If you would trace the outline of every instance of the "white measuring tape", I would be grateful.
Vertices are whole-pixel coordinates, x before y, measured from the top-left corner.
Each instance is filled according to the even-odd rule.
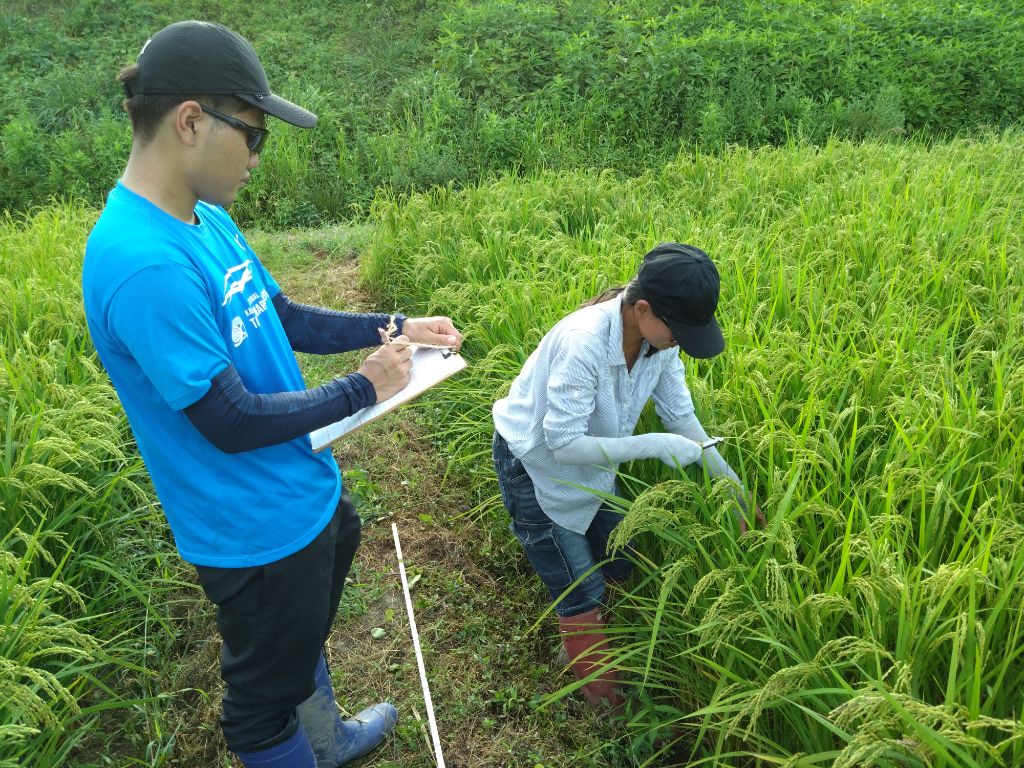
[[[398,531],[396,523],[392,523],[392,528],[405,602],[411,629],[416,659],[428,716],[428,722],[438,768],[446,768],[442,752],[434,714],[433,708],[416,626],[410,592],[405,571]]]

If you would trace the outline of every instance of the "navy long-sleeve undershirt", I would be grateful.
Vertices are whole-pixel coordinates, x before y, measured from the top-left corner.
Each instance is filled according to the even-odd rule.
[[[387,327],[391,315],[379,313],[347,313],[293,302],[280,292],[273,297],[272,302],[280,318],[292,349],[298,352],[317,354],[333,354],[376,346],[381,342],[378,329]],[[406,317],[396,313],[395,320],[400,335]]]
[[[213,444],[225,453],[236,453],[288,441],[348,416],[376,402],[376,391],[368,379],[358,372],[337,378],[318,387],[301,391],[264,394],[251,393],[233,365],[212,378],[210,389],[201,399],[183,410],[191,423]],[[360,314],[341,312],[292,302],[281,292],[271,299],[284,327],[289,343],[295,351],[317,354],[332,354],[374,346],[380,342],[378,329],[386,326],[391,316],[377,313]],[[406,317],[396,314],[395,319],[400,333]]]
[[[234,366],[230,366],[212,378],[210,390],[198,401],[183,410],[191,422],[214,446],[227,453],[237,453],[288,441],[346,417],[376,402],[376,393],[372,384],[361,374],[355,373],[333,380],[313,389],[269,394],[258,394],[248,391]]]

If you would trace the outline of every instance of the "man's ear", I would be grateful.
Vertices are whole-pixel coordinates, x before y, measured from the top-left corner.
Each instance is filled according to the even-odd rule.
[[[174,112],[174,129],[181,142],[187,146],[195,146],[199,133],[196,126],[202,115],[202,110],[198,102],[192,100],[183,102],[177,106]]]

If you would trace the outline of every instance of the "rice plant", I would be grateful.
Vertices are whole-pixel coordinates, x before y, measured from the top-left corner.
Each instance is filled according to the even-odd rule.
[[[171,643],[181,630],[170,619],[169,599],[184,587],[166,564],[171,548],[119,403],[88,341],[79,288],[80,263],[86,234],[95,214],[77,206],[55,204],[25,217],[0,219],[0,385],[0,703],[0,765],[64,766],[97,764],[110,743],[131,743],[151,736],[146,711],[135,707],[155,699],[153,656],[158,645],[145,633],[149,624],[160,627],[159,643]]]
[[[736,148],[719,157],[684,154],[662,169],[625,182],[608,174],[578,173],[503,179],[485,187],[377,201],[379,231],[365,268],[383,297],[430,312],[448,311],[465,331],[471,368],[432,402],[441,434],[479,484],[483,525],[496,504],[487,451],[491,409],[547,327],[587,298],[630,277],[644,251],[663,239],[699,244],[713,256],[724,278],[719,315],[727,337],[726,353],[712,361],[686,361],[701,421],[729,439],[724,451],[768,516],[768,527],[738,538],[728,490],[650,462],[625,467],[628,511],[618,537],[639,543],[638,576],[616,600],[618,664],[636,687],[629,724],[638,733],[670,733],[688,765],[1011,766],[1024,761],[1024,593],[1022,587],[1024,524],[1024,347],[1019,330],[1024,317],[1022,139],[1016,132],[933,147],[839,143],[753,151]],[[643,428],[657,429],[653,414],[645,415]]]

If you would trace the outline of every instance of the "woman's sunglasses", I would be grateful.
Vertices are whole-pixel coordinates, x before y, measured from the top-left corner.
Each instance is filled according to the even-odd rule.
[[[269,135],[269,130],[252,126],[235,117],[224,114],[206,106],[200,105],[203,112],[208,114],[215,118],[244,132],[247,138],[246,143],[250,152],[259,153],[264,146]]]

